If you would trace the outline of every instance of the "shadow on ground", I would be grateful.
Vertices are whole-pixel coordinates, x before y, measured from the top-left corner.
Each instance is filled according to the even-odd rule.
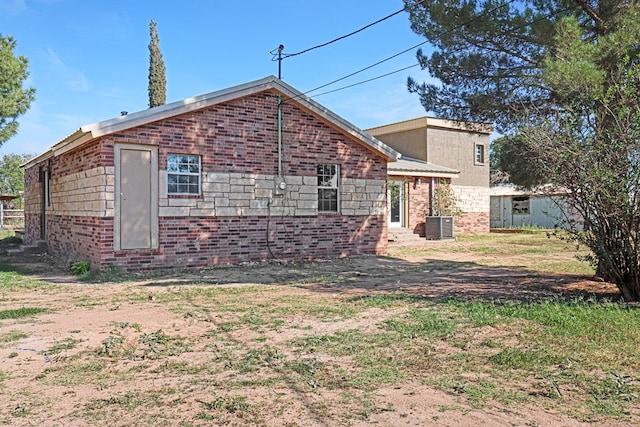
[[[411,262],[400,258],[365,256],[320,261],[280,263],[276,262],[252,263],[238,266],[201,269],[169,269],[163,270],[127,272],[86,281],[79,280],[53,258],[47,255],[0,256],[0,268],[4,271],[16,271],[43,281],[56,284],[88,284],[118,282],[135,282],[141,286],[152,287],[199,285],[247,285],[256,284],[296,286],[316,292],[359,295],[363,293],[380,292],[399,292],[428,299],[458,298],[467,299],[511,300],[516,301],[553,298],[573,299],[578,298],[594,298],[598,300],[619,300],[620,296],[615,285],[594,281],[584,276],[549,274],[529,270],[524,267],[488,267],[472,262],[447,261],[428,259],[417,262]]]

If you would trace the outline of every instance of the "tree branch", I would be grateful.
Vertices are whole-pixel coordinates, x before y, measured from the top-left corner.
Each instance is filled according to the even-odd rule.
[[[578,5],[595,21],[601,24],[603,23],[603,21],[598,15],[593,8],[590,7],[585,0],[575,0]]]

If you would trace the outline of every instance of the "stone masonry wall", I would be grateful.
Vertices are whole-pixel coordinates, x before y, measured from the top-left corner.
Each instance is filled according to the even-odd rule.
[[[98,166],[91,169],[70,173],[64,176],[52,177],[50,188],[51,194],[51,207],[47,213],[51,215],[74,216],[84,217],[88,216],[99,217],[112,217],[114,213],[114,168]]]
[[[232,173],[202,173],[202,195],[198,197],[173,197],[167,194],[167,173],[164,169],[160,174],[160,205],[159,216],[274,216],[314,216],[318,214],[317,183],[317,176],[284,176],[287,187],[283,197],[273,197],[276,177],[258,174]],[[384,215],[386,207],[385,180],[342,178],[340,185],[340,213],[344,215]]]
[[[380,254],[386,251],[387,232],[386,215],[386,162],[355,139],[313,116],[290,101],[283,104],[283,173],[287,187],[284,197],[273,197],[278,166],[277,147],[277,95],[265,92],[105,136],[74,150],[49,160],[51,172],[51,205],[47,210],[47,240],[51,252],[61,258],[90,260],[95,269],[115,265],[125,268],[148,268],[168,266],[202,266],[261,260],[274,256],[281,259],[344,256],[355,254]],[[158,145],[159,177],[159,249],[113,251],[115,160],[116,143]],[[202,172],[202,194],[194,196],[167,195],[167,154],[196,154],[201,156]],[[318,213],[317,208],[317,164],[340,164],[340,213]],[[34,198],[30,209],[30,230],[38,234],[39,208]],[[28,191],[40,195],[36,183]]]

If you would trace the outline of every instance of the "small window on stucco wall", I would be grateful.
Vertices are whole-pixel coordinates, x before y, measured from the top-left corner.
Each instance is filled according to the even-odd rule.
[[[201,168],[201,161],[200,156],[196,155],[173,154],[169,154],[167,161],[168,183],[168,194],[173,195],[200,195]]]
[[[484,149],[484,145],[480,144],[475,144],[475,164],[481,165],[485,163]]]
[[[326,164],[317,166],[318,205],[318,211],[323,212],[338,212],[339,200],[339,165],[329,165]]]

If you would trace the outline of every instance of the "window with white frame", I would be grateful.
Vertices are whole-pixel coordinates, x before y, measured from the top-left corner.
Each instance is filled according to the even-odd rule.
[[[339,165],[324,164],[317,166],[318,205],[318,211],[323,212],[338,212],[339,200]]]
[[[201,168],[201,158],[197,155],[169,154],[167,161],[168,183],[168,194],[173,195],[200,195]]]
[[[478,164],[483,164],[485,163],[484,152],[484,145],[480,144],[476,144],[475,147],[475,163]]]

